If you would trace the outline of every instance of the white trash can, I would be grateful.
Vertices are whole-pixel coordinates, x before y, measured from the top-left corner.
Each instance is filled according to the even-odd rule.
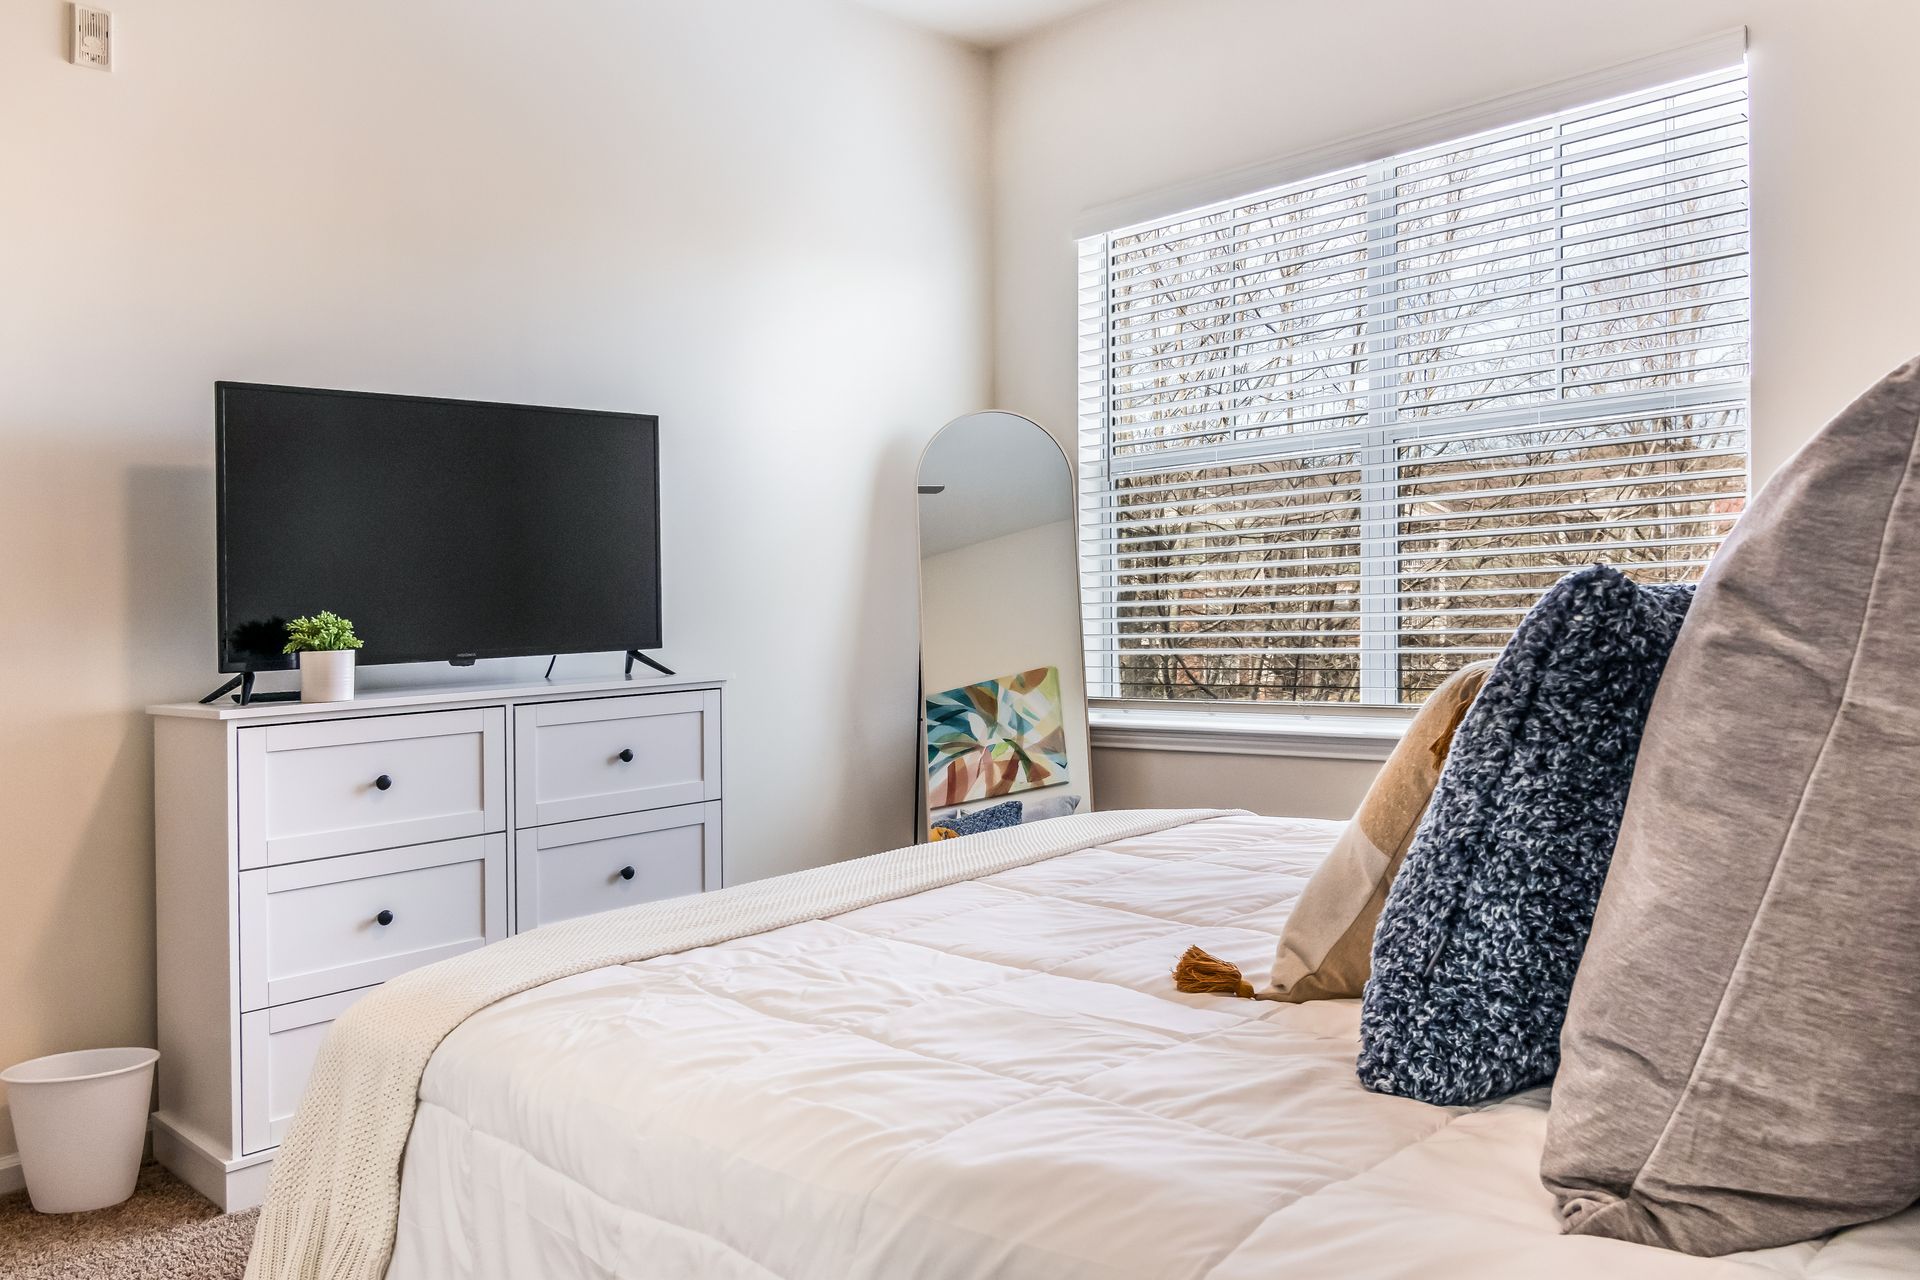
[[[35,1210],[48,1214],[63,1214],[108,1207],[128,1199],[134,1191],[145,1140],[154,1069],[159,1053],[149,1048],[106,1048],[58,1054],[23,1062],[0,1073],[0,1083],[5,1083],[30,1200]]]

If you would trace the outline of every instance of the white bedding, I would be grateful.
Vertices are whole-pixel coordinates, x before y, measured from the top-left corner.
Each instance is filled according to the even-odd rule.
[[[1711,1261],[1559,1232],[1537,1173],[1547,1096],[1539,1090],[1480,1109],[1445,1109],[1364,1092],[1353,1078],[1356,1003],[1279,1004],[1176,994],[1167,970],[1191,942],[1260,974],[1270,963],[1281,921],[1338,828],[1333,823],[1232,816],[1175,829],[714,947],[584,974],[513,997],[467,1020],[432,1057],[404,1162],[400,1227],[390,1280],[708,1277],[801,1280],[1165,1278],[1434,1277],[1516,1278],[1797,1276],[1871,1279],[1920,1276],[1920,1210],[1811,1244]]]

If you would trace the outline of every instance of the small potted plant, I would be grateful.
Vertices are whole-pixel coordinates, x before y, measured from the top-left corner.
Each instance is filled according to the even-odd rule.
[[[355,634],[352,621],[325,610],[309,616],[296,618],[286,624],[287,637],[283,653],[298,655],[301,675],[301,702],[350,701],[354,695],[355,650],[362,648],[362,642]]]

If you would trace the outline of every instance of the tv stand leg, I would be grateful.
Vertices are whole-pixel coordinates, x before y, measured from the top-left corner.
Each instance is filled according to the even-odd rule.
[[[234,676],[218,688],[199,700],[202,705],[211,704],[238,687],[240,692],[235,700],[242,705],[247,705],[252,701],[255,675],[251,670]]]
[[[636,650],[628,650],[626,654],[625,671],[624,676],[628,679],[632,678],[634,664],[636,660],[664,675],[671,676],[677,673],[657,661]]]
[[[198,700],[201,705],[209,705],[234,689],[242,683],[243,675],[235,675],[213,691]]]

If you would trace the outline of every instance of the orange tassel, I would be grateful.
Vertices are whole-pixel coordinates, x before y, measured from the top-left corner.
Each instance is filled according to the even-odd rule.
[[[1235,965],[1212,956],[1196,946],[1190,946],[1172,970],[1176,988],[1183,993],[1228,995],[1243,998],[1254,998],[1255,991],[1252,985],[1244,980],[1240,971]]]

